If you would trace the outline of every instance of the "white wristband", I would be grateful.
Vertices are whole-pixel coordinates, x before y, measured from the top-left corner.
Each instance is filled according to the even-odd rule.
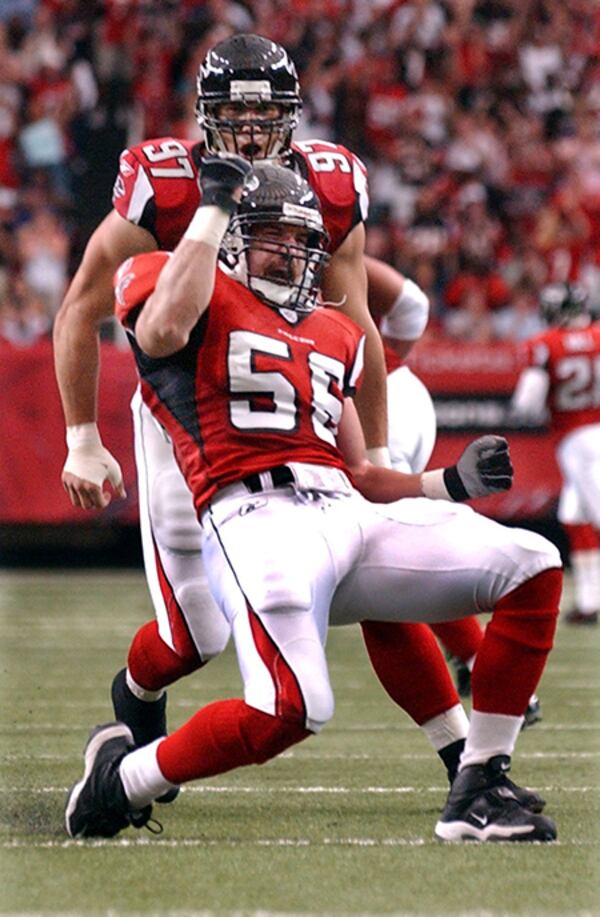
[[[421,485],[423,496],[432,499],[437,499],[452,500],[444,481],[444,468],[440,468],[425,472],[421,476]]]
[[[374,465],[386,468],[392,468],[391,456],[388,447],[373,447],[366,449],[367,459]]]
[[[88,422],[83,424],[67,426],[66,431],[66,442],[69,450],[88,446],[102,445],[97,425],[95,422]]]
[[[418,285],[408,278],[404,278],[402,292],[397,298],[388,312],[382,319],[380,327],[382,335],[396,339],[410,341],[418,340],[424,332],[428,321],[429,311],[429,298]]]
[[[202,242],[218,250],[229,223],[230,215],[216,205],[199,206],[183,235],[184,239],[193,241]]]

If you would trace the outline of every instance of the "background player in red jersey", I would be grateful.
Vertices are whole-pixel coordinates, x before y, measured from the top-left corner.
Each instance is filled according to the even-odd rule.
[[[549,411],[551,426],[559,435],[557,457],[563,480],[557,516],[568,534],[576,606],[564,616],[567,623],[597,625],[600,608],[600,324],[593,321],[587,305],[588,298],[585,290],[577,284],[560,283],[548,286],[541,292],[541,309],[550,329],[526,342],[527,365],[519,379],[512,404],[515,415],[536,420]]]
[[[428,500],[396,500],[402,496],[463,499],[507,488],[512,472],[504,439],[489,436],[468,447],[456,467],[409,476],[369,463],[352,397],[362,374],[364,336],[358,326],[334,310],[318,308],[317,297],[324,235],[317,197],[305,181],[286,168],[260,163],[248,180],[245,160],[207,159],[201,168],[202,202],[174,253],[153,253],[126,260],[116,278],[117,312],[130,333],[145,402],[168,431],[202,523],[202,544],[214,598],[232,627],[244,684],[244,698],[211,703],[172,735],[135,750],[132,733],[124,723],[96,728],[86,748],[85,774],[68,795],[66,827],[71,836],[112,836],[129,824],[147,823],[153,799],[184,782],[267,760],[322,728],[334,712],[324,647],[328,626],[355,623],[370,615],[381,620],[434,620],[491,610],[493,614],[474,672],[474,710],[460,768],[435,831],[440,840],[550,841],[557,836],[553,821],[524,807],[506,777],[527,698],[541,675],[555,628],[561,579],[559,552],[539,535],[498,525],[466,508]],[[228,270],[217,268],[218,245],[226,232],[221,249]],[[242,184],[241,204],[227,226]],[[402,611],[394,597],[403,594]]]

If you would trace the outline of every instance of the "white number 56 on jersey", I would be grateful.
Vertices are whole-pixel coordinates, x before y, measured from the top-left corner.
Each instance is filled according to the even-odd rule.
[[[230,419],[233,426],[239,430],[254,431],[266,430],[292,433],[298,428],[300,394],[282,372],[258,371],[255,367],[257,353],[279,358],[285,362],[291,361],[293,356],[287,343],[261,334],[241,330],[232,332],[229,339],[228,366],[231,393],[240,397],[230,403]],[[308,354],[308,365],[311,389],[312,423],[314,431],[319,438],[333,445],[344,404],[332,391],[332,382],[336,383],[339,390],[343,392],[345,367],[343,362],[324,354],[313,351]],[[268,398],[269,408],[261,409],[256,407],[256,400]],[[357,365],[353,375],[358,377],[361,366]]]

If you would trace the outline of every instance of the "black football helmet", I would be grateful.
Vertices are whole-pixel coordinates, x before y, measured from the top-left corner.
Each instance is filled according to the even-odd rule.
[[[540,306],[543,318],[548,325],[560,325],[567,324],[572,318],[587,313],[588,295],[585,289],[577,284],[565,282],[551,284],[542,289],[540,296]]]
[[[208,53],[199,70],[197,81],[197,119],[204,132],[206,149],[211,153],[233,152],[251,159],[277,159],[289,150],[292,134],[298,123],[302,105],[295,65],[283,47],[263,37],[253,34],[238,34],[218,43]],[[221,106],[234,102],[242,107],[252,105],[256,116],[251,119],[229,118],[220,116]],[[261,117],[260,107],[274,105],[278,108],[277,116]]]
[[[267,304],[279,310],[289,310],[295,319],[316,309],[320,277],[328,256],[325,250],[328,238],[323,222],[318,198],[306,180],[287,168],[268,162],[256,162],[244,189],[237,211],[232,218],[222,246],[222,258],[234,277],[245,285]],[[274,251],[283,256],[284,270],[276,276],[267,277],[252,271],[251,250]],[[280,241],[276,238],[257,238],[256,229],[267,226],[298,226],[306,231],[306,239],[297,243]]]

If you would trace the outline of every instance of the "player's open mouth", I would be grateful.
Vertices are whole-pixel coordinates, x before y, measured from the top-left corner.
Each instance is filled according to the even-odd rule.
[[[287,269],[283,268],[274,268],[267,271],[265,275],[266,279],[276,282],[281,283],[281,282],[285,283],[289,282],[289,277]]]
[[[256,143],[250,142],[240,146],[240,151],[245,157],[249,158],[253,158],[262,152],[261,146]]]

